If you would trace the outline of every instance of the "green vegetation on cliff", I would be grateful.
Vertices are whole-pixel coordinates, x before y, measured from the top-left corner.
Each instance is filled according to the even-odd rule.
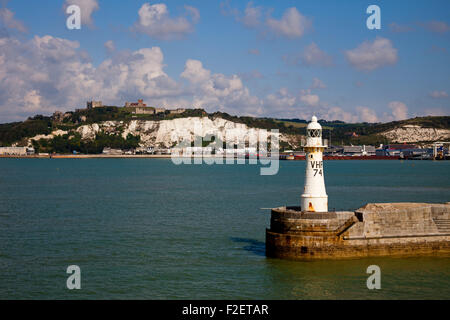
[[[37,141],[33,140],[33,146],[37,152],[59,153],[64,154],[76,152],[80,152],[86,154],[97,154],[101,153],[105,147],[111,147],[109,148],[128,150],[126,149],[134,149],[138,147],[140,141],[140,137],[129,134],[125,140],[121,135],[109,135],[102,133],[97,134],[94,140],[82,140],[80,133],[76,133],[70,137],[69,134],[54,137],[53,139],[41,139]]]
[[[383,136],[380,133],[408,125],[415,125],[423,128],[450,129],[450,116],[428,116],[426,117],[418,117],[400,121],[396,121],[384,123],[347,123],[340,121],[333,121],[319,120],[324,130],[323,137],[329,139],[331,135],[332,143],[337,145],[352,144],[356,145],[361,144],[371,145],[386,144],[390,142]],[[299,119],[281,119],[280,121],[286,124],[294,124],[305,129],[307,121]]]
[[[28,137],[32,137],[38,134],[48,134],[52,132],[55,128],[53,122],[51,118],[39,115],[32,118],[25,120],[27,121],[2,124],[0,124],[0,146],[8,146],[15,142],[22,142],[22,140]]]
[[[53,131],[59,129],[67,131],[72,131],[71,135],[63,135],[47,141],[43,139],[34,143],[35,148],[41,152],[50,152],[67,153],[75,150],[84,153],[100,153],[104,147],[127,149],[135,148],[139,142],[139,137],[128,137],[124,140],[118,131],[115,135],[98,134],[94,141],[83,141],[79,135],[72,132],[81,125],[97,123],[105,121],[121,121],[128,122],[132,120],[149,120],[156,121],[190,117],[209,117],[210,119],[221,118],[237,123],[241,123],[253,128],[272,129],[277,129],[282,133],[296,135],[304,135],[308,121],[301,119],[286,119],[258,118],[246,116],[233,116],[227,113],[221,112],[208,113],[202,109],[188,109],[182,114],[172,114],[168,111],[156,114],[133,114],[131,108],[107,106],[102,108],[82,109],[62,114],[58,117],[51,117],[39,115],[29,118],[22,122],[0,124],[0,146],[8,146],[14,143],[25,146],[28,138],[41,134],[49,134]],[[411,119],[386,123],[347,123],[340,121],[331,121],[319,120],[324,130],[323,137],[331,140],[333,145],[350,144],[359,144],[376,145],[390,143],[380,133],[407,125],[415,125],[427,128],[450,128],[450,117],[446,116],[438,117],[418,117]]]

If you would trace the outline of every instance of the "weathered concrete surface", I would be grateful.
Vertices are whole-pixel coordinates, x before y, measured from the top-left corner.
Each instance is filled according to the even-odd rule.
[[[266,255],[272,257],[307,260],[316,259],[332,259],[392,255],[413,255],[443,253],[450,253],[450,203],[442,204],[412,203],[376,203],[367,205],[353,212],[339,212],[313,213],[301,212],[299,207],[284,207],[273,209],[271,215],[271,226],[266,232]]]

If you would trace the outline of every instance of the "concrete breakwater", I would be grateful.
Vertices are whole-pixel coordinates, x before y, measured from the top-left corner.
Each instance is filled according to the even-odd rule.
[[[376,256],[434,254],[450,253],[450,202],[443,204],[415,203],[371,203],[354,211],[330,212],[307,212],[301,211],[300,207],[283,207],[272,209],[270,228],[266,230],[266,256],[300,260],[354,258]]]

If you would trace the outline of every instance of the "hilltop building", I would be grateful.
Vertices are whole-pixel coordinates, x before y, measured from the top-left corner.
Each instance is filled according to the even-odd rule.
[[[125,102],[125,107],[134,107],[134,108],[138,107],[142,108],[143,107],[147,107],[147,106],[143,101],[143,99],[138,99],[138,102]]]
[[[144,103],[143,99],[138,99],[138,101],[136,102],[125,102],[125,108],[132,108],[132,114],[155,114],[155,108],[147,106],[148,105]]]
[[[164,113],[166,112],[166,108],[160,107],[151,107],[144,103],[143,99],[140,99],[136,102],[125,102],[124,108],[132,108],[132,113],[135,114],[155,114]],[[183,113],[187,110],[183,108],[176,108],[178,109],[168,110],[170,114],[181,114]]]
[[[183,108],[178,108],[174,110],[170,110],[170,113],[173,114],[180,114],[185,112],[186,110]]]
[[[103,107],[102,101],[88,101],[86,105],[87,105],[87,109],[92,109],[94,108]]]

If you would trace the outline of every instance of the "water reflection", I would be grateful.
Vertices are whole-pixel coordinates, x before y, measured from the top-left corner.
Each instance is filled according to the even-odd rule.
[[[265,243],[254,239],[243,238],[235,237],[231,237],[230,239],[235,242],[238,243],[242,243],[246,244],[243,248],[243,249],[248,251],[259,256],[265,256]]]
[[[267,259],[267,290],[272,290],[283,293],[282,299],[393,299],[436,298],[447,299],[450,295],[450,257],[422,257],[393,258],[385,257],[348,260],[298,261],[289,261],[278,259]],[[370,274],[366,273],[367,267],[374,264],[381,267],[381,290],[369,290],[365,284]],[[440,297],[436,297],[436,292],[440,292]]]

